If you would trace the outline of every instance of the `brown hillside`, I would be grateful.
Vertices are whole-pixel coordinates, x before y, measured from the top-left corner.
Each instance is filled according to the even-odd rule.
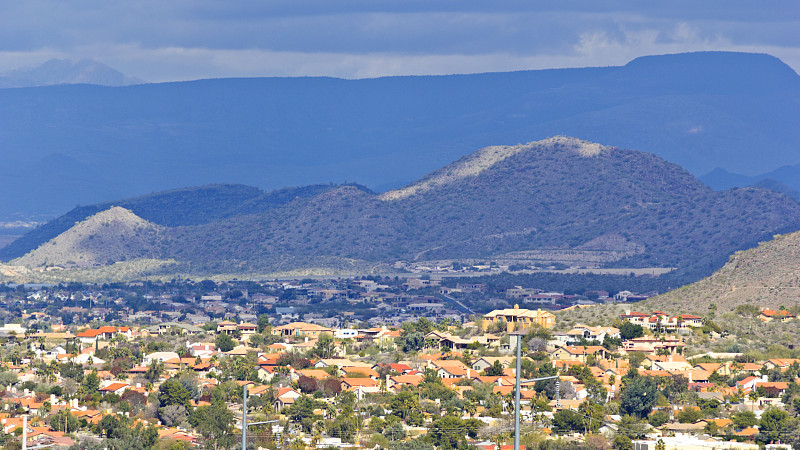
[[[750,303],[758,307],[773,308],[781,306],[791,307],[800,304],[800,231],[789,234],[776,236],[773,240],[763,243],[752,249],[737,252],[731,256],[727,264],[709,277],[671,292],[648,300],[640,305],[644,308],[650,307],[701,314],[708,312],[711,304],[716,305],[717,314],[734,310],[737,305]]]
[[[690,352],[702,352],[710,350],[724,352],[754,352],[759,357],[797,357],[796,347],[800,337],[800,327],[797,320],[784,323],[776,321],[766,323],[760,320],[759,313],[764,308],[773,309],[783,307],[797,314],[800,310],[800,231],[789,234],[780,235],[749,250],[736,252],[722,268],[707,278],[659,296],[634,304],[606,305],[558,313],[561,329],[576,323],[605,324],[612,322],[625,310],[648,312],[660,310],[673,314],[695,314],[711,320],[722,329],[732,333],[728,338],[714,339],[696,333],[687,339]]]
[[[98,265],[104,265],[135,258],[154,257],[157,253],[159,235],[163,227],[147,222],[126,209],[119,207],[112,207],[86,219],[25,255],[12,261],[12,264],[34,267],[49,266],[72,267],[88,267]]]

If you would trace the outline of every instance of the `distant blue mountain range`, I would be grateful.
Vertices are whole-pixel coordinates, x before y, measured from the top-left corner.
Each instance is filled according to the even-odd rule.
[[[639,58],[622,67],[548,70],[467,75],[391,77],[374,79],[290,78],[220,79],[116,87],[76,85],[0,89],[0,193],[0,220],[24,217],[50,217],[64,213],[78,204],[89,204],[179,187],[217,183],[241,183],[265,189],[333,182],[357,182],[377,191],[401,186],[482,146],[525,142],[560,134],[654,153],[699,175],[715,168],[752,175],[799,163],[800,76],[778,59],[764,54],[705,52]]]
[[[717,168],[698,178],[710,187],[716,190],[723,190],[738,187],[754,186],[763,187],[785,193],[796,200],[800,202],[800,164],[792,166],[783,166],[769,172],[758,175],[750,176],[730,172],[720,168]]]

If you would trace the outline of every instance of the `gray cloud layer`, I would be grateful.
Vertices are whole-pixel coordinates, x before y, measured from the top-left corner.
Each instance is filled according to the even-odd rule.
[[[723,50],[765,52],[777,56],[798,70],[800,63],[800,2],[793,0],[767,2],[709,1],[634,2],[630,1],[516,1],[494,2],[463,0],[441,1],[330,1],[233,1],[190,0],[112,2],[106,1],[0,0],[0,71],[52,58],[96,58],[128,74],[152,81],[160,81],[231,76],[279,76],[324,75],[346,77],[473,72],[623,64],[636,56],[698,50]]]

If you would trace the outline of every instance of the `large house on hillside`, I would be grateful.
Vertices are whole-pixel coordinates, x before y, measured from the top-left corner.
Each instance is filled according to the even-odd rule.
[[[687,314],[677,316],[673,316],[661,311],[655,311],[649,314],[638,312],[627,312],[620,315],[621,319],[648,329],[653,330],[673,331],[678,330],[703,326],[703,321],[701,317]]]
[[[602,342],[605,338],[607,336],[615,338],[620,338],[620,330],[613,327],[592,327],[578,324],[574,326],[573,329],[566,333],[568,337],[568,342],[578,342],[582,339],[589,341],[595,341]]]
[[[491,326],[501,322],[506,323],[506,331],[511,332],[517,330],[523,330],[531,327],[534,325],[539,325],[545,328],[552,328],[555,324],[555,317],[552,313],[539,309],[535,310],[521,309],[516,304],[513,309],[494,310],[484,316],[482,326],[484,332]]]
[[[761,311],[760,315],[760,319],[765,322],[769,322],[773,320],[778,320],[782,322],[785,322],[793,320],[797,317],[786,310],[780,310],[778,311],[766,309]]]
[[[323,333],[329,333],[332,337],[334,334],[334,330],[319,325],[302,322],[294,322],[288,324],[276,327],[272,329],[272,334],[275,335],[289,337],[301,337],[318,338]]]

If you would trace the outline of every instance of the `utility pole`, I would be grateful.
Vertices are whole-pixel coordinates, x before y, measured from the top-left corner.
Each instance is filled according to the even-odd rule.
[[[516,377],[515,400],[514,420],[515,422],[514,450],[520,450],[520,402],[521,380],[521,340],[524,336],[518,333],[517,332],[516,347]]]
[[[247,425],[258,425],[278,422],[278,420],[271,420],[259,422],[247,423],[247,404],[248,388],[246,383],[243,387],[242,414],[242,450],[247,450]]]
[[[520,332],[510,333],[516,335],[516,348],[517,352],[516,365],[516,378],[515,399],[514,420],[515,418],[514,439],[514,450],[520,450],[520,410],[521,378],[521,340],[526,333]],[[532,382],[552,379],[556,379],[556,406],[560,406],[560,387],[558,375],[554,376],[550,376],[532,379],[523,381],[527,383]]]
[[[23,414],[23,421],[22,442],[22,450],[27,450],[27,419],[28,417],[26,413],[24,416]]]
[[[242,422],[242,450],[247,450],[246,434],[247,436],[247,397],[248,391],[246,383],[243,387],[243,399]]]

